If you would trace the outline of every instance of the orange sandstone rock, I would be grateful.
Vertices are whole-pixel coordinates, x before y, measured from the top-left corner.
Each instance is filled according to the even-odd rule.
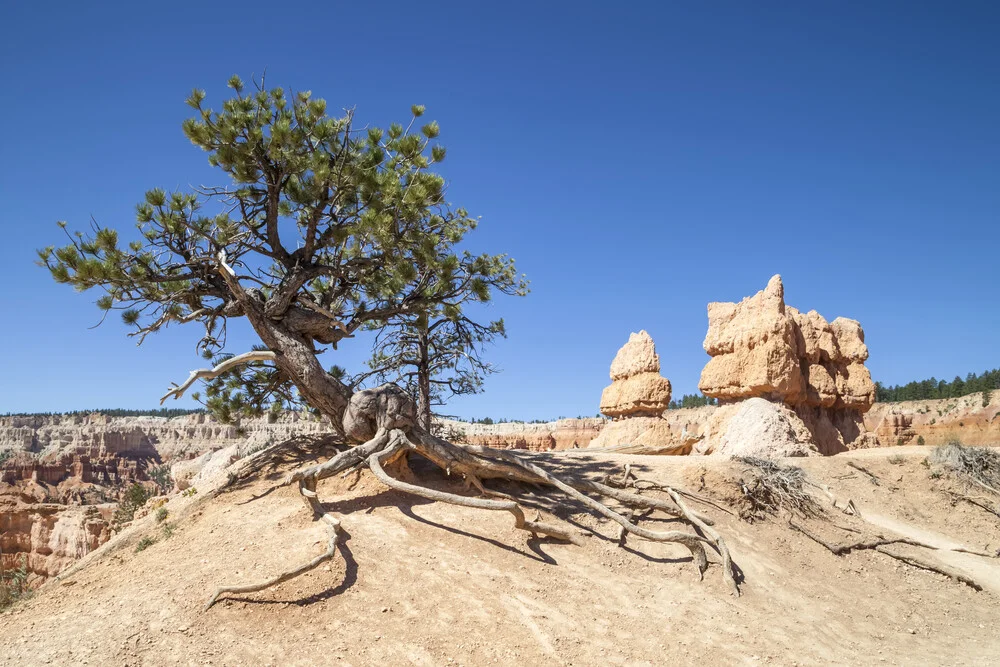
[[[864,362],[869,357],[863,330],[857,321],[841,318],[829,322],[815,311],[803,313],[785,304],[783,285],[779,275],[774,275],[764,290],[737,303],[711,303],[708,307],[709,327],[703,346],[712,357],[703,370],[699,386],[703,393],[724,402],[761,398],[786,405],[794,410],[811,435],[813,443],[821,453],[828,454],[867,444],[862,416],[874,402],[875,388]]]

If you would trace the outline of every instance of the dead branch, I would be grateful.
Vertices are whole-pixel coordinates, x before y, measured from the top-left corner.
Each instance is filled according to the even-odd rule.
[[[802,517],[817,516],[823,511],[813,495],[803,488],[807,482],[804,471],[800,468],[757,457],[737,457],[733,459],[745,466],[739,484],[743,499],[743,504],[739,511],[740,518],[748,522],[762,520],[768,515],[776,515],[782,509]]]
[[[992,494],[1000,495],[1000,452],[991,447],[965,447],[956,441],[942,446],[936,447],[928,459],[931,464],[943,467],[960,480],[969,485],[978,487]]]
[[[990,506],[988,503],[989,499],[980,496],[974,497],[948,490],[946,492],[951,495],[954,501],[958,501],[961,500],[976,506],[1000,518],[1000,505]]]
[[[907,538],[887,538],[880,535],[876,537],[845,544],[835,544],[827,541],[789,519],[788,526],[824,547],[835,555],[841,556],[856,550],[874,550],[913,566],[923,569],[936,572],[971,586],[978,591],[982,591],[982,585],[969,577],[943,564],[937,564],[929,562],[914,556],[903,555],[890,550],[885,547],[899,544],[939,551],[939,547]],[[960,548],[941,550],[965,553],[992,558],[997,555]]]
[[[849,497],[842,507],[838,505],[838,500],[827,484],[818,484],[805,479],[803,483],[818,489],[822,491],[831,502],[833,508],[838,509],[845,514],[861,517],[861,512]]]
[[[855,469],[861,472],[867,476],[873,485],[880,486],[880,478],[862,466],[850,460],[846,462],[847,466]]]
[[[213,379],[237,366],[248,363],[260,361],[273,361],[276,357],[276,353],[269,351],[252,351],[232,357],[211,369],[200,369],[192,371],[186,381],[182,385],[172,387],[160,400],[161,406],[171,395],[175,399],[180,398],[189,387],[198,379]]]

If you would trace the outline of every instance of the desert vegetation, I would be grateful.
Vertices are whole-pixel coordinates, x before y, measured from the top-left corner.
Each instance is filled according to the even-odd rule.
[[[153,494],[141,484],[134,483],[127,488],[119,502],[114,514],[112,521],[112,528],[118,530],[133,520],[137,511],[144,506],[147,501],[151,498]]]
[[[334,556],[343,534],[340,521],[320,503],[316,491],[318,481],[363,466],[387,487],[432,500],[511,514],[519,530],[574,542],[571,529],[528,516],[516,500],[497,497],[484,483],[496,478],[550,487],[644,539],[685,544],[701,573],[707,568],[706,547],[716,550],[724,560],[722,575],[738,595],[734,571],[721,536],[704,537],[704,521],[691,514],[671,491],[669,500],[649,499],[565,472],[558,475],[512,452],[482,447],[459,447],[430,433],[428,373],[454,373],[449,390],[474,391],[477,382],[448,355],[476,359],[470,352],[504,331],[497,322],[479,326],[465,314],[467,304],[488,302],[494,294],[523,294],[528,286],[508,256],[460,252],[458,244],[478,223],[466,210],[447,201],[444,178],[430,170],[446,157],[437,121],[421,122],[425,107],[413,105],[409,121],[384,128],[356,125],[353,110],[340,117],[328,116],[326,103],[307,92],[287,92],[255,80],[250,88],[236,75],[228,81],[233,95],[216,111],[206,105],[206,92],[196,89],[187,100],[195,115],[183,123],[184,133],[223,174],[226,182],[185,192],[151,189],[137,208],[139,239],[122,244],[117,230],[96,224],[90,234],[67,231],[69,244],[40,250],[40,261],[57,281],[82,290],[99,289],[98,308],[106,313],[118,311],[138,343],[170,325],[201,325],[200,350],[215,366],[191,372],[187,380],[167,391],[162,400],[180,397],[199,379],[207,381],[204,406],[224,422],[284,407],[307,406],[328,418],[334,431],[353,446],[324,463],[295,469],[283,482],[297,485],[308,507],[329,529],[328,549],[313,560],[259,584],[219,587],[209,600],[209,607],[223,594],[258,591],[311,570]],[[360,330],[373,330],[395,342],[372,359],[376,375],[413,366],[418,395],[416,400],[392,383],[361,391],[340,367],[321,364],[320,356]],[[471,498],[400,480],[391,471],[414,453],[465,479],[483,495]],[[587,493],[648,508],[667,508],[687,522],[693,531],[644,529]],[[261,343],[237,355],[226,350],[228,320],[245,318]],[[436,366],[419,356],[429,345],[443,354]],[[490,367],[474,363],[472,372],[487,373]],[[119,524],[135,503],[125,503]],[[444,339],[432,343],[432,326]]]
[[[21,554],[18,566],[13,569],[4,570],[1,558],[0,562],[0,612],[31,595],[31,589],[28,581],[29,577],[26,555]]]

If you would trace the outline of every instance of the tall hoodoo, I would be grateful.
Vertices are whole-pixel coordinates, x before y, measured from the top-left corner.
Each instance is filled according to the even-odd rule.
[[[611,365],[610,374],[613,383],[605,388],[602,394],[600,405],[601,412],[614,419],[639,416],[660,416],[668,407],[671,396],[671,386],[669,380],[660,375],[660,363],[653,341],[647,332],[643,330],[638,333],[632,333],[628,341],[617,353]]]
[[[815,311],[803,313],[785,304],[781,275],[774,275],[764,290],[737,303],[711,303],[708,307],[709,328],[703,345],[711,358],[703,370],[699,386],[702,392],[727,404],[754,396],[786,404],[796,412],[808,428],[819,451],[827,454],[867,445],[869,437],[864,431],[862,415],[870,409],[875,397],[875,388],[864,362],[869,357],[863,331],[858,321],[842,318],[829,322]]]
[[[613,419],[590,444],[591,447],[610,447],[629,446],[638,447],[647,453],[670,454],[688,454],[693,444],[674,435],[662,414],[669,406],[671,395],[670,381],[660,374],[660,362],[652,339],[645,330],[630,335],[628,342],[619,350],[611,364],[610,375],[613,383],[604,389],[600,403],[600,411]]]

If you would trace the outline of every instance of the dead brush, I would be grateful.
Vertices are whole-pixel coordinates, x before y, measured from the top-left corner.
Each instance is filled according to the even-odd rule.
[[[1000,452],[991,447],[967,447],[955,440],[947,444],[936,447],[929,457],[930,465],[939,469],[943,469],[965,484],[983,489],[1000,496]]]
[[[742,495],[738,508],[740,518],[749,523],[764,520],[769,515],[775,516],[783,509],[804,518],[822,516],[822,507],[804,487],[809,484],[802,469],[795,466],[783,464],[769,459],[754,457],[734,457],[734,460],[744,467],[739,482]]]

